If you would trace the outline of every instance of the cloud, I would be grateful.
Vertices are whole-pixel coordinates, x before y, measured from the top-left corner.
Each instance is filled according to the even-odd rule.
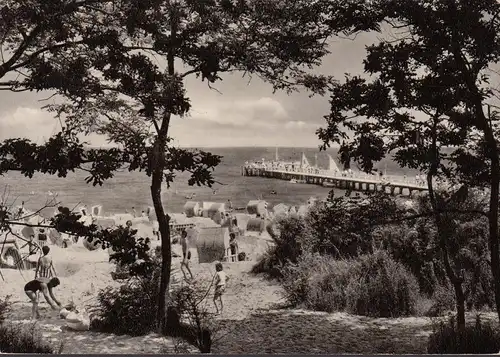
[[[202,103],[194,105],[187,119],[205,120],[214,123],[236,128],[259,127],[267,127],[278,121],[283,121],[290,117],[283,105],[275,99],[268,97],[261,97],[259,98],[252,98],[229,101],[223,99],[216,101]]]
[[[285,124],[285,128],[290,129],[299,128],[303,128],[307,126],[307,123],[303,121],[299,120],[300,121],[292,120],[294,121],[289,121]]]
[[[263,146],[291,146],[316,147],[319,143],[314,131],[306,131],[302,128],[283,128],[286,126],[271,125],[266,128],[254,126],[242,127],[237,130],[232,126],[225,124],[215,123],[197,119],[188,118],[184,123],[180,120],[172,122],[171,132],[175,145],[191,147],[215,147],[238,146],[242,147]]]
[[[15,109],[0,114],[0,137],[2,140],[8,138],[28,138],[38,143],[42,142],[60,129],[60,126],[58,121],[52,114],[40,109],[22,106],[20,106]]]
[[[8,138],[27,138],[38,144],[42,144],[50,137],[60,131],[61,128],[59,120],[51,113],[41,109],[21,106],[13,110],[2,113],[0,113],[0,140],[4,140]],[[100,135],[92,134],[85,137],[81,136],[80,140],[90,143],[92,146],[107,147],[113,145],[108,143],[106,137]]]

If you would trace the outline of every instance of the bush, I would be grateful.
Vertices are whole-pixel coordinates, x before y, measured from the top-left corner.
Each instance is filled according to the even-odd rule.
[[[276,258],[278,254],[276,245],[274,245],[268,248],[266,252],[262,255],[258,261],[252,268],[251,272],[254,274],[265,274],[268,278],[275,279],[283,279],[282,269],[285,267]]]
[[[214,328],[214,321],[206,308],[206,304],[202,304],[207,297],[208,291],[196,285],[179,287],[172,294],[172,301],[179,316],[185,316],[187,324],[180,323],[177,330],[177,336],[182,335],[186,340],[194,345],[203,353],[210,353],[212,344],[212,331]]]
[[[153,280],[141,280],[143,279],[122,285],[118,288],[114,288],[108,287],[100,291],[97,298],[98,302],[91,310],[92,321],[91,324],[91,329],[109,333],[124,334],[135,336],[143,335],[156,330],[158,299],[158,284]]]
[[[441,285],[436,288],[432,297],[433,304],[429,310],[426,315],[433,317],[442,316],[444,312],[451,311],[455,311],[456,305],[455,294],[451,286],[447,285]]]
[[[127,264],[117,263],[117,271],[132,276],[127,282],[118,288],[107,287],[98,293],[97,304],[90,308],[91,318],[91,330],[119,334],[126,334],[134,336],[143,335],[157,330],[157,323],[158,301],[161,266],[160,256],[155,255],[156,252],[150,252],[149,258],[140,264],[141,270],[135,269],[139,266],[133,262]],[[177,284],[175,277],[175,269],[171,270],[170,286]]]
[[[349,283],[346,289],[346,294],[348,298],[347,305],[347,309],[351,312],[359,315],[363,315],[375,317],[393,317],[414,315],[417,311],[417,302],[420,293],[418,284],[416,279],[402,264],[395,261],[387,252],[380,250],[372,254],[361,256],[359,258],[353,266]]]
[[[345,289],[349,280],[350,266],[350,261],[339,261],[327,256],[323,256],[317,254],[306,254],[300,258],[297,264],[287,266],[283,271],[283,277],[282,284],[285,294],[285,299],[291,304],[295,306],[302,305],[306,308],[321,311],[331,312],[344,310],[346,306],[346,302]]]
[[[269,248],[256,265],[252,269],[252,273],[257,274],[263,273],[272,278],[283,279],[282,270],[288,263],[296,263],[303,252],[308,251],[307,244],[308,237],[306,224],[303,218],[292,216],[281,218],[275,223],[276,227],[268,227],[268,231],[275,244]]]
[[[300,258],[297,264],[287,266],[283,271],[283,278],[282,282],[287,302],[295,306],[303,306],[309,309],[328,312],[339,311],[346,311],[354,314],[377,317],[392,317],[412,315],[416,313],[419,296],[419,290],[416,278],[399,263],[395,262],[386,252],[378,251],[373,254],[361,256],[352,260],[335,260],[331,257],[314,254],[307,254]]]
[[[494,330],[492,326],[488,324],[483,324],[478,315],[474,326],[466,326],[465,331],[459,331],[454,318],[450,318],[448,323],[442,322],[435,326],[432,334],[429,339],[428,346],[428,353],[433,354],[486,354],[497,353],[500,349],[499,337],[498,332]]]
[[[145,240],[140,243],[144,246],[138,251],[143,251],[138,255],[134,255],[135,250],[130,248],[131,243],[128,235],[124,245],[114,245],[115,252],[111,257],[111,261],[115,262],[116,272],[111,273],[115,280],[125,277],[128,281],[118,288],[108,287],[98,292],[97,303],[89,309],[91,316],[91,330],[119,334],[126,334],[134,336],[144,335],[157,330],[157,322],[159,287],[161,272],[161,252],[157,249],[153,251],[146,247],[148,242]],[[171,270],[170,285],[174,286],[178,283],[175,278],[175,269]],[[167,322],[175,324],[175,315],[167,315]],[[167,314],[171,313],[172,309],[168,309]]]
[[[0,351],[4,353],[28,353],[51,354],[55,352],[53,346],[43,341],[41,332],[37,329],[35,324],[28,326],[28,327],[20,325],[10,325],[4,324],[0,326]]]
[[[411,224],[407,223],[377,227],[374,231],[374,239],[378,248],[388,251],[393,258],[404,265],[416,277],[420,287],[420,291],[428,297],[431,297],[438,285],[446,283],[446,274],[440,258],[440,249],[436,237],[436,233],[433,225],[429,224],[428,219],[422,219],[417,220]]]

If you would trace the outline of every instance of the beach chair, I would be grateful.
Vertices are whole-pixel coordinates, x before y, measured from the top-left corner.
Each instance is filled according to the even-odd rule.
[[[234,254],[231,254],[231,248],[228,248],[226,251],[226,255],[224,257],[223,261],[226,262],[237,262],[238,260],[238,253]]]

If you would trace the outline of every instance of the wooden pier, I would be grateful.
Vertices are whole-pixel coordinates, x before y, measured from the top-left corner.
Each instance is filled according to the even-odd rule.
[[[345,176],[340,173],[328,172],[324,170],[317,170],[313,172],[302,170],[282,170],[266,167],[257,167],[254,165],[242,166],[242,176],[253,176],[270,178],[289,181],[294,180],[310,184],[315,184],[333,188],[348,189],[355,191],[372,192],[381,191],[395,195],[403,195],[411,197],[414,192],[420,192],[427,191],[427,187],[419,183],[393,176],[386,176],[382,179],[366,177],[356,177],[348,175]]]

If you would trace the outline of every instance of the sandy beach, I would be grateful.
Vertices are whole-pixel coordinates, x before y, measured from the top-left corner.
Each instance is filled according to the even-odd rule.
[[[73,301],[79,308],[93,304],[100,289],[110,286],[119,286],[119,282],[113,280],[110,273],[114,270],[114,265],[109,262],[109,255],[107,251],[100,249],[93,251],[86,250],[81,241],[66,248],[51,245],[51,254],[57,274],[62,284],[53,291],[63,305]],[[64,323],[57,311],[52,311],[42,297],[40,305],[41,319],[36,322],[45,337],[56,346],[63,345],[63,353],[158,353],[162,351],[175,352],[176,341],[154,334],[141,337],[117,336],[89,331],[79,332],[65,330]],[[279,288],[248,274],[254,262],[224,263],[225,269],[231,280],[225,298],[225,310],[220,319],[228,318],[238,320],[245,319],[251,313],[261,308],[271,307],[280,301]],[[8,318],[14,323],[33,324],[30,320],[31,312],[31,304],[23,289],[26,282],[34,278],[34,270],[0,269],[3,277],[0,297],[9,296],[13,306]],[[192,270],[196,280],[200,286],[209,287],[214,273],[214,264],[198,264],[196,251],[194,248]],[[241,240],[241,250],[252,249],[257,252],[265,251],[267,244],[265,240],[255,237]],[[184,283],[178,270],[181,258],[173,257],[173,268],[177,270],[176,279]],[[181,255],[181,248],[179,244],[173,244],[174,255]],[[207,310],[213,310],[210,293],[207,298]],[[264,283],[267,293],[262,294]],[[158,240],[153,242],[153,247],[159,244]],[[197,352],[194,348],[191,352]]]

